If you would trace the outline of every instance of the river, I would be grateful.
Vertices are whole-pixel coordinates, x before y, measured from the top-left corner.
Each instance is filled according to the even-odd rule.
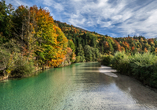
[[[66,67],[50,69],[43,72],[36,76],[27,78],[7,80],[0,82],[0,110],[148,110],[157,110],[157,93],[150,89],[142,85],[141,83],[134,79],[123,75],[112,73],[110,67],[102,66],[98,63],[77,63]]]

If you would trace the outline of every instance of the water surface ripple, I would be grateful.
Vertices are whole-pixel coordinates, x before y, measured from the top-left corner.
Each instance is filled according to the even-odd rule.
[[[51,69],[45,71],[37,76],[28,78],[18,79],[12,80],[8,80],[0,82],[0,110],[148,110],[157,110],[157,93],[143,86],[139,82],[132,78],[118,74],[112,73],[116,71],[112,70],[111,73],[111,67],[101,66],[101,69],[99,63],[78,63],[67,67]]]

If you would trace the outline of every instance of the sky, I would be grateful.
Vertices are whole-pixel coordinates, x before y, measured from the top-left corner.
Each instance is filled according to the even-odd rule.
[[[157,0],[6,0],[7,5],[8,3],[12,4],[15,8],[21,5],[30,6],[36,5],[45,9],[49,11],[51,11],[50,12],[54,19],[75,26],[94,32],[94,31],[100,34],[112,36],[110,37],[125,37],[129,35],[132,36],[137,35],[137,36],[141,35],[147,38],[153,38],[157,37]]]

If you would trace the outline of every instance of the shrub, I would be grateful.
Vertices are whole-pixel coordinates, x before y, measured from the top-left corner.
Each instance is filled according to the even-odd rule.
[[[103,56],[102,60],[102,64],[108,66],[110,66],[111,61],[113,58],[113,56],[111,55],[107,55]]]
[[[154,65],[156,64],[157,60],[156,61],[157,57],[156,56],[150,53],[145,53],[143,54],[136,54],[133,56],[132,56],[131,60],[131,64],[130,64],[132,69],[132,73],[133,75],[144,83],[146,84],[150,84],[152,79],[151,80],[151,76],[156,72],[156,67]]]
[[[116,52],[113,59],[112,58],[111,63],[113,67],[113,68],[117,69],[120,63],[120,61],[123,57],[124,59],[125,53],[126,52]]]
[[[153,69],[153,73],[151,75],[150,79],[151,79],[149,83],[149,85],[157,88],[157,67],[156,69],[157,66],[157,62],[155,62],[152,67]]]
[[[127,55],[123,52],[117,52],[113,58],[111,62],[112,66],[115,68],[121,73],[134,76],[135,78],[139,79],[142,83],[153,87],[157,87],[157,67],[156,69],[157,65],[157,56],[154,55],[148,52],[148,53],[141,54],[137,53],[135,55],[129,56]]]
[[[18,59],[20,60],[16,61],[15,65],[16,65],[13,71],[12,71],[11,75],[19,77],[28,76],[33,73],[33,71],[35,67],[34,68],[34,63],[32,62],[27,62],[27,61],[23,59]]]
[[[124,57],[119,60],[119,64],[117,66],[117,70],[120,70],[118,71],[124,74],[130,75],[131,70],[130,65],[130,60],[129,56],[125,55],[124,56]]]
[[[76,63],[80,62],[80,56],[77,56],[76,59]]]

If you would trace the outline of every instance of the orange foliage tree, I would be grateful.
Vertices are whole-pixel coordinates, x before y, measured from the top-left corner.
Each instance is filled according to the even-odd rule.
[[[136,47],[132,46],[131,50],[132,52],[135,48]]]
[[[148,52],[147,48],[145,46],[144,51],[144,52]]]
[[[42,53],[44,56],[45,61],[47,65],[56,67],[60,65],[63,61],[64,56],[65,58],[66,53],[66,49],[68,42],[68,41],[64,34],[59,27],[56,26],[52,17],[48,11],[44,9],[39,9],[35,6],[31,7],[30,6],[30,10],[31,14],[35,19],[37,23],[36,36],[42,38],[42,41],[38,44],[41,45],[44,49],[44,51]]]
[[[129,45],[126,41],[122,43],[125,48],[128,49],[131,47]]]
[[[118,43],[115,39],[114,43],[115,41],[115,50],[117,51],[121,51],[121,47],[119,43],[119,41]]]
[[[157,56],[157,48],[155,48],[155,53]]]
[[[104,52],[107,53],[109,52],[110,47],[107,41],[104,41],[103,44],[104,48]]]

